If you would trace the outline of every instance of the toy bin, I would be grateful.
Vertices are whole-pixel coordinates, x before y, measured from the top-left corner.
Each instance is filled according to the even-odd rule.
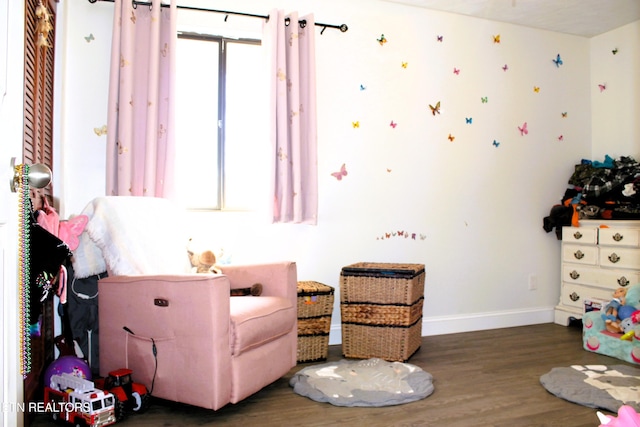
[[[298,335],[297,362],[301,363],[327,360],[328,352],[328,343],[334,299],[334,288],[314,281],[299,281],[297,289]]]
[[[422,337],[422,314],[424,298],[425,269],[423,264],[370,263],[362,262],[343,267],[340,276],[340,289],[342,332],[342,347],[344,357],[364,359],[375,357],[390,361],[407,361],[420,348]]]

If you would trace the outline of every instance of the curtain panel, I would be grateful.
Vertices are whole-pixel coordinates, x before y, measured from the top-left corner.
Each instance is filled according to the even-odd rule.
[[[174,88],[177,8],[174,0],[168,8],[162,8],[160,0],[152,0],[152,6],[134,6],[130,0],[115,0],[108,108],[107,139],[107,195],[121,195],[171,197],[173,191],[174,127],[173,98]]]
[[[267,50],[271,85],[270,90],[271,122],[270,135],[272,146],[274,172],[272,181],[273,197],[273,223],[317,224],[318,199],[317,180],[317,137],[315,47],[314,16],[310,15],[299,18],[296,11],[286,15],[280,10],[272,10],[264,27],[263,42]],[[299,19],[306,21],[306,25],[302,26],[298,24]]]

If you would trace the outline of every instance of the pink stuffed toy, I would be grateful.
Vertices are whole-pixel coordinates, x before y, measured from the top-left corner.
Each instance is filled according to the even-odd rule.
[[[640,415],[632,407],[627,405],[624,405],[619,408],[617,418],[612,416],[605,415],[600,412],[597,412],[597,415],[601,423],[599,427],[640,427]]]

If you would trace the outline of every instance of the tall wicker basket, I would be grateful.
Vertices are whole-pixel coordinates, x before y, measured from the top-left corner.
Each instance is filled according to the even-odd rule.
[[[298,340],[297,363],[312,362],[326,360],[328,355],[328,343],[334,299],[334,289],[321,283],[312,281],[299,281],[297,289],[298,325]]]
[[[421,347],[421,331],[424,294],[425,268],[423,264],[368,263],[362,262],[344,267],[340,275],[340,289],[343,356],[350,358],[369,358],[376,357],[391,361],[406,361]]]

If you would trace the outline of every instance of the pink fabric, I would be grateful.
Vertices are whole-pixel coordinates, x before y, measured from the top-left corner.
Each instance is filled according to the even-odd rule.
[[[236,403],[258,391],[284,375],[296,365],[297,327],[297,265],[291,261],[265,264],[225,266],[223,275],[166,275],[112,276],[99,280],[100,372],[104,376],[111,370],[124,367],[132,368],[136,379],[150,388],[155,366],[151,337],[155,341],[157,349],[157,367],[153,396],[216,410],[229,403]],[[246,287],[248,283],[261,283],[266,296],[254,297],[230,297],[230,288]],[[240,353],[232,354],[232,340],[244,347]],[[155,298],[169,302],[166,307],[155,304]],[[133,331],[135,335],[124,332],[124,325]]]
[[[264,43],[268,50],[270,60],[271,100],[270,105],[276,106],[271,113],[271,136],[275,168],[273,182],[274,205],[273,210],[273,223],[291,223],[316,224],[318,199],[317,180],[317,135],[316,102],[315,44],[314,17],[310,14],[299,19],[306,20],[306,26],[302,28],[298,25],[299,17],[296,11],[287,16],[290,25],[286,25],[285,16],[282,10],[272,10],[264,27]]]
[[[169,8],[162,8],[160,0],[152,0],[152,7],[138,5],[135,9],[130,0],[115,0],[108,107],[107,156],[107,195],[153,196],[170,198],[173,190],[174,126],[173,104],[177,9],[175,0]]]

